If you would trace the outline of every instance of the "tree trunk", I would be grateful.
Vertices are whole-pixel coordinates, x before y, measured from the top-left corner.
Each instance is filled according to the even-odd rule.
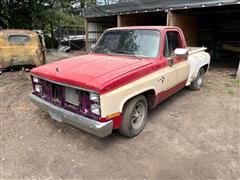
[[[85,0],[80,0],[80,7],[81,9],[85,8]]]
[[[53,50],[54,46],[54,39],[55,41],[54,36],[53,27],[53,23],[51,22],[50,21],[50,25],[51,37],[51,47]]]

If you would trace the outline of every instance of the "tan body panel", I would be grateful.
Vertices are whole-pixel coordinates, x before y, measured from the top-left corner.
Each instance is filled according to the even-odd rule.
[[[1,31],[0,32],[0,68],[6,68],[11,66],[24,65],[34,65],[38,66],[44,64],[43,48],[40,41],[38,36],[36,32],[31,31],[19,30],[3,30]],[[12,35],[25,35],[30,37],[30,41],[25,43],[15,43],[9,42],[9,36],[11,36]]]
[[[189,62],[187,61],[182,61],[182,62],[175,64],[171,67],[166,67],[158,70],[133,82],[107,93],[100,96],[101,106],[101,116],[104,117],[114,113],[119,112],[121,113],[124,105],[127,101],[133,97],[149,90],[154,90],[156,95],[169,89],[173,87],[182,82],[188,78],[189,70]],[[163,82],[161,81],[162,77],[164,77],[164,81]]]

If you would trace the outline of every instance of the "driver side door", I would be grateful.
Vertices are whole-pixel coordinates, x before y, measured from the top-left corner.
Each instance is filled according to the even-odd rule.
[[[174,55],[174,52],[176,48],[186,48],[184,43],[183,42],[183,38],[181,38],[181,35],[179,31],[177,30],[170,30],[165,32],[165,40],[164,55],[167,61],[169,62],[169,59],[172,64],[170,67],[171,71],[175,71],[175,80],[173,86],[180,85],[178,84],[183,84],[185,87],[185,83],[183,83],[187,80],[189,71],[189,63],[187,59],[187,58],[182,57],[178,57]]]

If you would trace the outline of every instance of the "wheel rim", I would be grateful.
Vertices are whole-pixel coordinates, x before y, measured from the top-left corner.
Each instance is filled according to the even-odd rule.
[[[141,126],[143,122],[145,115],[145,107],[143,103],[141,102],[140,102],[136,104],[133,110],[132,116],[131,117],[132,127],[135,129],[139,129]]]
[[[200,88],[202,84],[203,80],[203,71],[200,71],[198,76],[197,83],[198,88]]]

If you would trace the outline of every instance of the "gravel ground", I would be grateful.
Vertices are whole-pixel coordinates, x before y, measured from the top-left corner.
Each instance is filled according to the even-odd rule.
[[[239,82],[232,78],[233,69],[229,68],[222,69],[212,68],[206,76],[204,86],[201,91],[195,92],[184,89],[161,104],[155,109],[150,111],[147,125],[140,135],[131,139],[126,138],[115,132],[107,138],[102,139],[89,134],[69,125],[56,122],[30,102],[27,96],[31,91],[29,73],[19,71],[3,73],[0,77],[1,112],[0,125],[1,136],[0,140],[1,154],[0,165],[1,169],[0,174],[1,179],[195,179],[223,179],[227,180],[240,178],[239,161],[240,99]]]

